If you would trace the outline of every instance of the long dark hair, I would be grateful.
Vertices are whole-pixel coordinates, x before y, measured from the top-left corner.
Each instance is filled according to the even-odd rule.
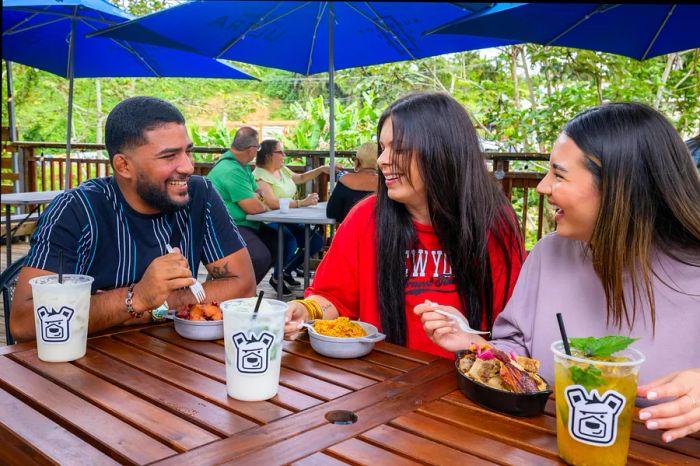
[[[652,266],[653,247],[686,264],[700,266],[700,180],[682,138],[662,114],[650,107],[636,103],[610,103],[581,112],[565,126],[564,131],[585,154],[587,167],[596,178],[601,196],[601,204],[596,223],[589,244],[594,269],[601,280],[607,300],[607,318],[620,328],[624,319],[629,328],[635,320],[637,301],[648,301],[653,326],[655,326],[655,307],[651,276],[655,275]],[[626,279],[630,280],[632,296],[625,296],[623,284]]]
[[[501,250],[506,262],[506,288],[510,282],[511,274],[510,256],[521,251],[521,238],[514,211],[505,196],[487,171],[475,129],[465,109],[449,95],[438,93],[415,93],[398,99],[385,110],[378,123],[377,140],[387,119],[391,118],[393,128],[392,157],[398,173],[409,173],[410,160],[415,159],[426,187],[428,208],[432,226],[451,265],[456,287],[463,308],[472,327],[481,328],[484,314],[489,330],[493,322],[494,292],[487,244],[490,237]],[[406,257],[405,252],[416,244],[416,231],[405,205],[388,198],[384,177],[381,173],[375,214],[377,221],[377,246],[378,294],[382,329],[389,341],[404,346],[406,342],[405,290],[407,282],[406,262],[396,259]],[[497,305],[504,306],[507,294],[504,289],[504,302]]]

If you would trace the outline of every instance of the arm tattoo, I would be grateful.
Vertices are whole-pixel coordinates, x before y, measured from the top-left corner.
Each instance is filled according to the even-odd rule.
[[[230,275],[228,268],[228,263],[225,263],[221,266],[214,266],[212,267],[212,271],[210,272],[211,276],[215,279],[226,278],[224,277],[229,277]]]
[[[322,310],[324,313],[330,309],[332,305],[330,304],[326,304],[321,306]]]

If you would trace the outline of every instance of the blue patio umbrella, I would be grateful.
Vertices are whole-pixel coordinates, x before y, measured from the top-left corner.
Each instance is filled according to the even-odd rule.
[[[69,79],[68,113],[66,143],[67,157],[66,188],[71,175],[70,153],[71,147],[72,119],[73,77],[183,77],[255,79],[236,68],[214,59],[184,51],[124,40],[104,38],[85,38],[87,34],[111,25],[130,20],[133,16],[102,0],[4,0],[3,5],[3,36],[2,59],[38,68]]]
[[[497,5],[471,16],[444,24],[426,32],[430,36],[449,34],[480,35],[548,45],[562,46],[607,52],[643,60],[661,55],[700,47],[700,5],[684,4],[629,4],[512,3]]]
[[[441,36],[425,37],[423,31],[491,5],[483,3],[385,2],[301,2],[225,1],[212,0],[189,2],[112,27],[95,35],[173,46],[217,58],[223,58],[306,74],[329,72],[330,108],[330,163],[334,168],[334,70],[368,65],[414,59],[447,53],[510,44],[508,40],[477,37],[470,38]],[[331,176],[331,190],[335,181]]]

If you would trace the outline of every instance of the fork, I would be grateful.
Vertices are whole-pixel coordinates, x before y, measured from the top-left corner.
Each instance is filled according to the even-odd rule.
[[[462,331],[466,333],[477,334],[491,334],[487,331],[480,331],[472,329],[466,320],[463,316],[450,313],[441,309],[433,309],[433,311],[450,318],[457,323]]]
[[[195,283],[189,286],[190,289],[198,303],[204,302],[206,298],[205,292],[200,282],[195,280]],[[173,248],[168,244],[166,244],[166,248],[169,254],[173,252]]]

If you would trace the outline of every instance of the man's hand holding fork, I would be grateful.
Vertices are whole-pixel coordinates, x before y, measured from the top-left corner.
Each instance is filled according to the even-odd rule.
[[[140,281],[135,284],[133,291],[133,306],[135,311],[144,312],[157,308],[170,298],[172,293],[180,289],[192,286],[197,282],[189,268],[189,264],[178,248],[173,248],[172,252],[156,258],[150,263]],[[177,303],[170,302],[171,307]],[[199,298],[195,296],[199,303]]]

